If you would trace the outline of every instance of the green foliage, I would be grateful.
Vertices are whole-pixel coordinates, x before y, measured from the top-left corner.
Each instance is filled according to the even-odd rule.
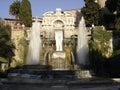
[[[9,13],[12,15],[16,16],[16,19],[18,19],[20,10],[19,11],[20,7],[20,2],[19,1],[15,1],[10,5],[9,9]]]
[[[24,23],[26,27],[31,27],[32,25],[32,18],[31,5],[29,1],[30,0],[22,0],[20,8],[20,12],[19,17],[21,22],[22,21]]]
[[[109,29],[111,26],[112,23],[112,27],[113,27],[118,30],[120,30],[120,0],[107,0],[106,2],[106,6],[109,10],[111,13],[111,15],[107,15],[105,16],[104,14],[104,20],[105,26],[106,24]]]
[[[93,37],[94,39],[93,44],[93,48],[98,51],[105,57],[106,57],[106,55],[108,52],[108,50],[110,47],[108,43],[109,43],[111,38],[112,38],[112,32],[109,32],[102,29],[102,27],[98,27],[94,29]]]
[[[101,17],[101,24],[105,26],[105,28],[109,30],[110,29],[114,29],[115,27],[115,17],[117,17],[113,14],[109,14],[105,13],[99,17]]]
[[[117,11],[116,20],[116,25],[115,26],[117,30],[120,30],[120,0],[117,0],[117,8],[116,13]]]
[[[120,31],[118,30],[114,30],[113,33],[113,38],[120,38]]]
[[[112,12],[114,12],[116,10],[117,6],[117,0],[107,0],[105,4],[107,4],[105,6]]]
[[[0,58],[0,62],[7,63],[8,62],[5,58],[1,57]]]
[[[2,57],[6,59],[7,61],[8,59],[9,65],[11,61],[13,56],[14,56],[13,48],[14,49],[15,48],[11,40],[11,28],[8,26],[4,26],[1,22],[0,25],[0,57]]]
[[[86,25],[87,26],[91,26],[92,24],[97,25],[99,25],[99,11],[100,7],[96,2],[95,4],[94,0],[85,0],[85,7],[82,8],[81,11],[85,19]]]
[[[116,19],[116,25],[115,26],[117,30],[120,30],[120,17]]]
[[[94,27],[94,31],[93,35],[94,39],[98,40],[104,43],[105,42],[109,41],[112,37],[112,32],[108,32],[108,31],[102,29],[102,27],[96,27],[95,29]]]
[[[98,75],[100,75],[104,74],[104,68],[105,70],[104,65],[104,61],[105,61],[109,58],[111,57],[112,53],[111,51],[109,55],[110,56],[107,56],[109,52],[110,48],[110,43],[109,45],[110,41],[111,37],[112,39],[112,32],[109,32],[105,30],[104,31],[102,27],[95,27],[93,33],[93,42],[92,40],[89,44],[90,56],[90,60],[93,71]]]
[[[120,18],[120,0],[117,0],[117,16],[119,16]]]
[[[16,16],[16,21],[18,19],[23,23],[24,23],[26,27],[31,27],[32,25],[32,18],[31,5],[29,1],[30,0],[22,0],[22,2],[21,2],[17,0],[15,1],[10,5],[9,9],[9,13],[12,15]]]
[[[105,58],[103,56],[100,52],[100,51],[93,49],[90,53],[90,61],[92,68],[95,73],[99,74],[103,72],[103,62]]]
[[[25,61],[23,62],[25,62],[27,54],[28,48],[28,42],[29,41],[25,40],[25,38],[21,38],[19,42],[19,44],[23,47],[23,51],[21,48],[20,53],[21,59]]]
[[[116,57],[114,56],[120,55],[120,48],[119,50],[115,50],[112,55],[111,57]]]
[[[110,47],[109,43],[111,38],[112,38],[112,32],[108,32],[108,31],[102,29],[102,27],[98,27],[94,28],[93,36],[93,40],[89,45],[91,57],[90,57],[92,61],[92,63],[96,63],[97,61],[101,61],[100,62],[104,60],[104,58],[107,58],[105,57],[109,58],[108,57],[107,54],[110,52],[108,52],[110,48]]]
[[[115,43],[113,43],[113,47],[114,45],[113,49],[114,49],[112,57],[119,55],[120,55],[120,31],[118,30],[114,30],[113,33],[113,40]],[[115,40],[116,41],[114,41],[114,40]]]

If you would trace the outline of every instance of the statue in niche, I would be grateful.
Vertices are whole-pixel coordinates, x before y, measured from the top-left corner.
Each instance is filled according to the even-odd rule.
[[[63,44],[62,46],[63,40],[63,31],[61,30],[56,30],[55,33],[56,46],[56,51],[63,51]]]
[[[56,20],[54,23],[55,34],[56,46],[56,51],[63,51],[63,44],[62,46],[63,40],[63,31],[62,31],[64,23],[63,25],[63,22],[60,20]]]

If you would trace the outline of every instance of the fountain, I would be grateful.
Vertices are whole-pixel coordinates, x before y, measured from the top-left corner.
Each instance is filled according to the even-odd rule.
[[[57,51],[53,52],[52,57],[52,64],[53,62],[52,66],[54,70],[65,70],[66,68],[66,54],[63,50],[63,30],[58,29],[56,30],[55,31],[55,36],[56,46],[56,50]]]
[[[81,19],[79,23],[79,27],[78,36],[78,40],[77,44],[78,42],[77,49],[77,63],[82,66],[87,66],[89,64],[88,59],[88,46],[87,33],[85,23],[85,21],[83,17],[81,17]]]
[[[79,23],[78,41],[77,44],[77,51],[76,49],[77,53],[77,64],[81,66],[79,68],[81,69],[78,70],[79,76],[77,77],[84,78],[91,78],[92,77],[89,69],[87,69],[89,65],[88,56],[88,44],[87,33],[85,24],[85,20],[84,19],[82,15],[80,22]]]
[[[26,65],[24,65],[20,67],[13,69],[11,69],[8,73],[9,76],[23,77],[25,75],[27,77],[32,78],[34,76],[38,78],[42,78],[43,77],[47,78],[51,77],[56,78],[67,78],[67,77],[71,78],[75,77],[75,73],[77,70],[75,72],[74,68],[75,69],[73,65],[74,65],[75,60],[73,52],[74,51],[70,51],[70,53],[71,54],[67,55],[66,51],[63,50],[63,44],[64,36],[63,29],[58,28],[56,29],[55,30],[55,40],[56,50],[49,54],[49,52],[45,52],[44,57],[46,59],[49,59],[44,61],[49,62],[47,63],[44,65],[43,66],[40,62],[41,41],[40,36],[40,24],[37,19],[36,19],[34,23],[33,24],[32,28],[31,37],[30,39],[28,53],[27,58]],[[87,65],[87,51],[88,45],[86,35],[86,30],[85,25],[84,18],[82,17],[80,22],[79,25],[78,41],[77,50],[77,59],[78,65]],[[82,70],[81,69],[76,72],[81,74],[80,77],[82,78],[86,78],[91,77],[89,71],[90,70]],[[70,64],[68,66],[68,58],[71,58]],[[49,57],[47,58],[46,57],[49,55]]]
[[[46,78],[50,79],[51,78],[74,78],[75,72],[72,70],[67,70],[66,61],[66,54],[64,50],[63,52],[63,30],[59,29],[55,30],[55,35],[56,47],[56,51],[54,51],[51,57],[52,59],[52,64],[51,66],[47,64],[45,65],[41,65],[40,61],[40,57],[39,54],[40,56],[41,46],[40,31],[39,27],[40,29],[40,24],[37,20],[37,18],[34,23],[33,23],[31,35],[29,46],[27,58],[26,65],[25,65],[15,68],[8,70],[8,76],[11,77],[28,78],[35,78],[39,79]],[[47,53],[46,53],[44,58],[46,59]]]
[[[41,50],[41,45],[40,32],[40,24],[37,20],[37,18],[33,24],[32,28],[31,37],[30,39],[28,51],[26,64],[28,65],[32,65],[35,64],[33,65],[38,64],[41,62],[39,61],[40,55],[40,50],[41,52],[40,48]]]
[[[37,90],[40,89],[47,89],[42,87],[46,87],[52,90],[52,89],[56,90],[57,89],[62,89],[58,87],[70,87],[66,89],[85,89],[86,87],[91,89],[91,88],[97,84],[98,86],[103,84],[103,88],[104,87],[106,83],[108,87],[109,83],[111,85],[115,85],[115,83],[118,85],[116,82],[111,83],[105,81],[93,80],[95,79],[88,80],[88,78],[91,78],[90,70],[82,69],[81,66],[85,66],[89,65],[87,53],[88,51],[88,44],[86,34],[87,33],[86,31],[85,22],[83,17],[81,17],[81,20],[79,24],[78,43],[76,51],[77,53],[77,58],[75,61],[75,55],[71,48],[71,56],[68,57],[72,58],[72,62],[73,65],[76,60],[78,65],[74,65],[77,67],[79,64],[79,69],[78,71],[75,67],[72,71],[72,69],[67,69],[66,64],[67,58],[66,60],[67,55],[63,47],[63,40],[64,40],[63,36],[63,31],[64,30],[60,29],[55,30],[55,40],[56,50],[52,53],[51,57],[50,57],[53,64],[52,63],[51,67],[47,66],[47,64],[45,65],[40,65],[40,54],[41,48],[40,29],[40,24],[37,20],[33,23],[31,37],[29,44],[29,47],[27,59],[26,64],[28,65],[19,66],[15,68],[11,69],[8,70],[8,75],[9,79],[7,80],[4,79],[2,82],[6,84],[12,84],[17,85],[14,90],[18,89],[18,84],[19,85],[21,84],[21,87],[19,88],[26,89],[25,85],[28,89],[32,90],[38,88]],[[81,80],[74,78],[76,77],[75,74],[78,73],[79,78],[86,78],[84,79],[79,79]],[[44,56],[45,60],[46,58],[49,53],[50,52],[45,52]],[[13,86],[11,86],[12,89],[9,90],[11,90],[15,87]],[[53,87],[57,87],[58,88],[51,88]],[[48,79],[52,79],[53,80],[48,80]],[[98,88],[94,88],[92,89],[96,89]],[[8,85],[4,86],[6,87]],[[11,79],[12,78],[14,79]],[[44,80],[41,80],[42,79]]]

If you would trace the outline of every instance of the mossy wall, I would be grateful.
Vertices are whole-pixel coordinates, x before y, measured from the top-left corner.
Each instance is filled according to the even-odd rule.
[[[44,62],[46,62],[47,65],[51,65],[52,63],[52,59],[51,58],[54,51],[55,53],[56,49],[55,40],[50,41],[48,40],[41,40],[44,42],[41,42],[45,44],[42,45],[41,56],[40,60],[41,59],[42,60],[46,59]],[[70,42],[66,44],[64,42],[63,47],[64,52],[65,50],[66,56],[66,61],[67,67],[68,69],[72,69],[73,67],[73,66],[72,62],[73,64],[71,52],[73,52],[74,55],[75,46]],[[47,54],[46,58],[45,59],[46,52]],[[40,61],[41,62],[42,64],[42,61]]]

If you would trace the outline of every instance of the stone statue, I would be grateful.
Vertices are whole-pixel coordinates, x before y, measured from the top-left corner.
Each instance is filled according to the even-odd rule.
[[[55,30],[55,34],[56,46],[56,51],[63,51],[63,44],[62,46],[63,40],[63,31],[61,30]]]

